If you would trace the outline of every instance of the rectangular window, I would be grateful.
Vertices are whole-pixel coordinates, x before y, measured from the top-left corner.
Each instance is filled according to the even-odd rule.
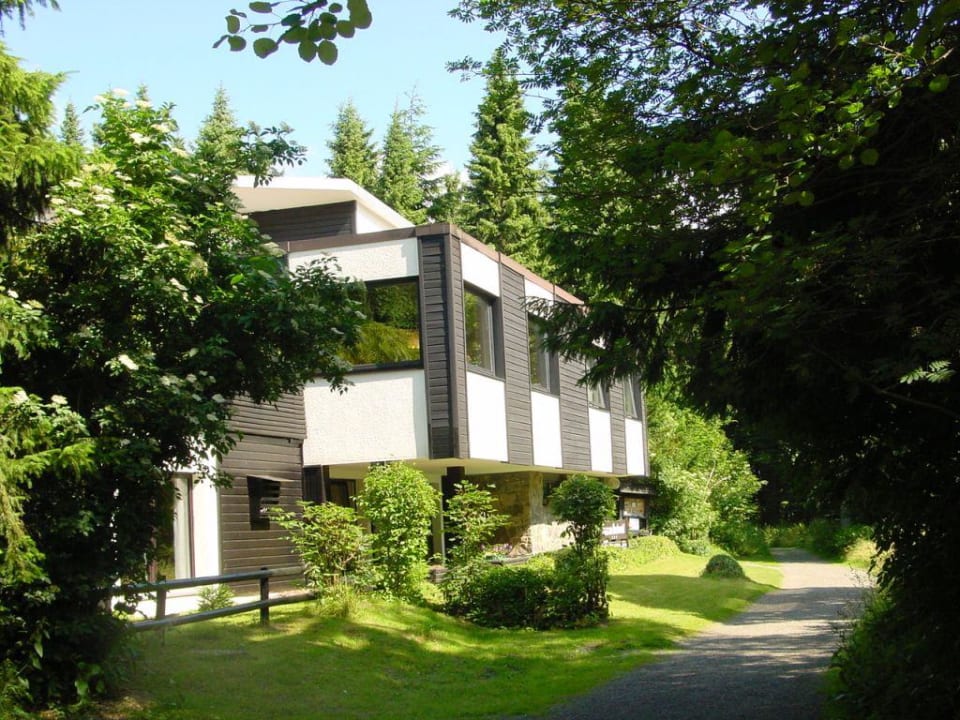
[[[304,500],[316,503],[330,502],[341,506],[355,508],[356,481],[352,479],[340,479],[330,478],[321,466],[308,466],[303,469],[303,479],[302,492]]]
[[[528,322],[529,364],[531,385],[534,389],[553,394],[559,394],[559,366],[556,355],[545,348],[545,329],[543,321],[532,315],[528,315]]]
[[[609,396],[608,387],[601,383],[588,385],[588,401],[590,405],[596,408],[607,410],[609,409]],[[594,367],[595,363],[593,360],[586,360],[586,367],[588,371]]]
[[[628,418],[641,419],[642,415],[642,403],[639,383],[636,377],[628,377],[623,379],[624,415]]]
[[[495,324],[495,299],[469,288],[464,288],[464,306],[467,361],[470,366],[496,374],[497,370],[497,334]]]
[[[193,479],[190,475],[178,473],[173,475],[166,491],[170,493],[173,510],[173,521],[159,530],[156,539],[156,559],[148,570],[148,580],[153,581],[194,577],[194,558],[192,536],[192,497]]]
[[[419,287],[417,277],[369,283],[362,285],[362,311],[366,318],[360,329],[360,337],[357,343],[346,350],[345,356],[348,361],[357,366],[373,365],[377,366],[416,363],[421,361]]]

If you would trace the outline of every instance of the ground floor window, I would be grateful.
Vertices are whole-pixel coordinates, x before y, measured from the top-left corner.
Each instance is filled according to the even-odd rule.
[[[318,503],[329,502],[346,507],[355,508],[356,480],[352,479],[341,479],[329,477],[329,468],[322,466],[304,467],[303,478],[303,500]]]
[[[194,576],[194,559],[192,514],[193,476],[186,473],[177,473],[172,477],[169,490],[172,494],[173,520],[159,532],[156,539],[157,557],[149,569],[148,575],[150,580],[188,578]]]

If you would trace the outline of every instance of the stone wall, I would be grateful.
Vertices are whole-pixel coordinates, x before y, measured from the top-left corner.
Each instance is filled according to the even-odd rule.
[[[497,474],[468,476],[471,481],[489,490],[497,500],[497,509],[509,517],[507,525],[497,532],[494,543],[511,546],[510,555],[520,555],[545,552],[558,549],[568,542],[560,535],[566,526],[556,521],[544,501],[544,474],[536,472],[518,472]]]

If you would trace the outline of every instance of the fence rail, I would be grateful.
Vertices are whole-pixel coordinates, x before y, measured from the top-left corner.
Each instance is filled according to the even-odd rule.
[[[151,593],[156,593],[155,619],[131,623],[131,628],[135,631],[159,629],[208,620],[255,610],[260,610],[260,624],[269,624],[269,611],[271,607],[303,601],[314,597],[314,593],[309,591],[270,598],[270,578],[303,577],[303,567],[286,567],[273,569],[263,568],[259,570],[222,575],[180,579],[128,585],[110,588],[111,597]],[[184,589],[251,580],[257,580],[259,584],[259,600],[233,605],[229,607],[187,614],[166,615],[166,605],[167,593],[172,590]]]

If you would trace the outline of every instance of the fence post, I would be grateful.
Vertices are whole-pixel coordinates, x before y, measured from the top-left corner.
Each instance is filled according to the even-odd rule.
[[[157,589],[156,602],[156,619],[161,620],[165,618],[165,611],[167,591],[165,587],[160,587]],[[161,627],[159,630],[161,645],[165,645],[165,627]],[[162,583],[166,580],[166,576],[160,576],[158,580]]]
[[[270,596],[269,583],[269,576],[265,575],[259,580],[260,600],[262,602],[268,601]],[[260,607],[260,625],[269,625],[269,606]],[[269,569],[262,566],[261,571],[266,571]]]

